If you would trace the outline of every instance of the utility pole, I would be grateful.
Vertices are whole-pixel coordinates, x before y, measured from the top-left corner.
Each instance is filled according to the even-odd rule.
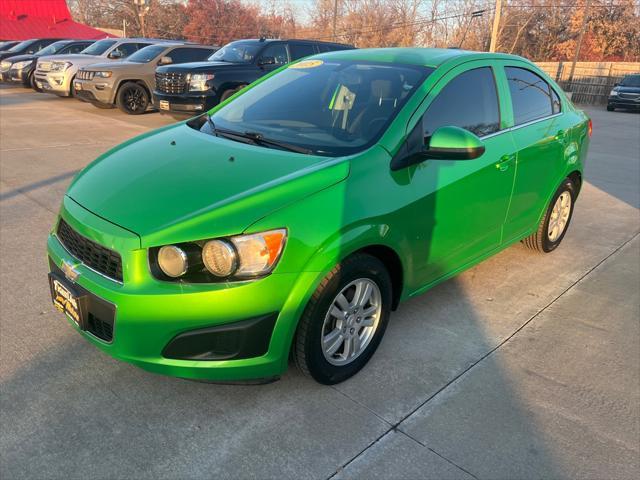
[[[336,30],[337,14],[338,4],[338,0],[334,0],[333,19],[333,33],[332,37],[334,42],[337,41],[336,36]]]
[[[496,0],[495,10],[491,38],[489,52],[495,52],[497,47],[500,20],[501,14],[502,0]]]
[[[584,35],[588,22],[588,17],[591,0],[586,0],[584,8],[584,13],[581,28],[577,42],[575,54],[572,64],[568,81],[568,83],[571,87],[573,80],[576,64],[578,60]]]
[[[139,17],[141,31],[142,37],[146,37],[145,17],[151,7],[148,4],[150,0],[133,0],[134,5],[136,5],[136,11]]]
[[[468,22],[467,23],[463,36],[460,43],[457,48],[462,49],[463,44],[466,38],[470,25],[474,18],[482,17],[484,12],[487,11],[484,9],[472,12]]]

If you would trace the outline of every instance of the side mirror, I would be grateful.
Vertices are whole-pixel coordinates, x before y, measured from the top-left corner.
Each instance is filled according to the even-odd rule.
[[[485,152],[485,147],[477,136],[467,130],[458,127],[448,126],[438,128],[433,134],[428,144],[423,136],[422,122],[419,122],[410,134],[398,152],[391,161],[391,170],[399,170],[406,167],[423,162],[428,159],[455,160],[467,160],[480,157]]]
[[[616,87],[620,85],[620,84],[621,83],[617,82],[612,86]]]
[[[445,126],[437,129],[431,137],[428,148],[424,152],[426,158],[454,160],[469,160],[477,158],[484,154],[485,147],[480,139],[474,134],[467,130],[458,127],[450,126]]]
[[[123,53],[119,50],[115,50],[110,53],[109,53],[108,57],[112,59],[118,59],[123,58]]]
[[[171,57],[169,56],[163,56],[159,59],[158,64],[159,65],[167,65],[173,63],[173,61]]]
[[[260,66],[269,65],[273,65],[276,63],[274,57],[266,56],[264,57],[263,57],[258,61],[258,65]]]

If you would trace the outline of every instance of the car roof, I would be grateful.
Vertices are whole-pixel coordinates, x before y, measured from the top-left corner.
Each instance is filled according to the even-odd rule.
[[[437,67],[447,62],[457,59],[463,61],[467,61],[479,59],[513,59],[529,61],[521,57],[515,55],[496,53],[479,52],[456,49],[418,48],[371,48],[367,49],[342,50],[323,53],[318,55],[320,57],[329,57],[337,59],[379,62],[398,63]]]
[[[261,43],[284,42],[297,42],[306,43],[321,44],[334,45],[347,46],[351,47],[351,45],[342,43],[321,41],[321,40],[308,39],[288,38],[250,38],[246,39],[239,39],[232,42],[250,42]]]

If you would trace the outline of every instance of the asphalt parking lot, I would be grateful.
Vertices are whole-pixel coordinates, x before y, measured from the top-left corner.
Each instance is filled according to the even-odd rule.
[[[517,245],[404,305],[393,316],[385,337],[371,363],[353,379],[334,387],[321,386],[304,377],[292,366],[279,382],[258,386],[202,384],[150,374],[104,355],[76,334],[49,302],[45,240],[71,177],[100,153],[132,136],[173,121],[154,113],[131,118],[115,110],[99,110],[90,105],[16,88],[0,88],[0,478],[19,478],[353,478],[598,478],[635,478],[640,468],[640,121],[640,115],[590,108],[594,129],[585,183],[570,229],[561,247],[551,255],[536,255]]]

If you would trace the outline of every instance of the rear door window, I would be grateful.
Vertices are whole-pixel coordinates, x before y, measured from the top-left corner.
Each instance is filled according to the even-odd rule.
[[[535,73],[527,69],[516,67],[505,67],[512,102],[514,119],[514,124],[519,125],[549,116],[553,114],[555,108],[560,109],[559,98],[556,106],[552,96],[552,90],[547,82],[541,77]]]
[[[312,55],[315,53],[313,44],[291,43],[290,42],[289,47],[292,61],[301,58]]]
[[[449,82],[440,92],[430,105],[423,118],[424,137],[430,137],[436,129],[445,126],[454,126],[463,128],[481,137],[497,132],[500,128],[500,121],[499,106],[496,85],[492,69],[488,67],[481,67],[462,73]]]

